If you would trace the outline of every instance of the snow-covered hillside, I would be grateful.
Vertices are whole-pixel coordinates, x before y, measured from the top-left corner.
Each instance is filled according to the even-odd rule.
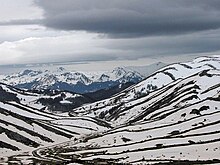
[[[133,92],[131,89],[129,92],[130,97],[133,97],[133,95],[138,94],[143,94],[147,93],[156,89],[158,89],[176,80],[185,78],[202,71],[212,69],[220,69],[220,57],[218,56],[213,56],[209,57],[200,57],[195,59],[191,62],[180,63],[169,65],[159,70],[150,76],[145,79],[145,80],[138,84],[133,88]]]
[[[41,110],[46,107],[40,103],[38,99],[54,99],[62,97],[61,104],[69,104],[72,102],[69,99],[77,97],[81,97],[75,94],[64,92],[60,93],[40,94],[23,91],[4,84],[0,84],[0,149],[1,147],[0,154],[1,156],[5,155],[9,156],[9,155],[17,153],[19,151],[30,151],[37,147],[44,146],[76,139],[80,137],[85,134],[89,134],[93,132],[102,131],[108,128],[108,124],[98,119],[87,117],[72,118],[68,116],[61,115],[57,115],[47,112]]]
[[[220,163],[220,130],[219,132],[220,121],[220,56],[213,56],[211,57],[201,57],[190,62],[170,65],[157,71],[139,83],[124,90],[113,97],[74,109],[69,113],[69,117],[64,117],[65,114],[55,115],[39,111],[16,101],[9,100],[15,96],[13,95],[8,96],[8,100],[0,102],[2,119],[7,121],[0,122],[3,128],[14,130],[15,125],[7,118],[12,118],[16,121],[23,122],[28,120],[19,117],[17,119],[13,113],[31,118],[28,128],[36,129],[39,135],[39,123],[34,123],[37,121],[57,129],[62,129],[62,131],[76,139],[67,141],[67,138],[59,140],[64,143],[48,146],[48,142],[43,146],[25,154],[18,154],[12,157],[15,162],[29,161],[32,163],[45,163],[52,162],[60,164],[69,164],[73,163],[84,164],[115,164],[119,163],[132,164],[194,164],[203,164]],[[7,130],[3,130],[1,136],[9,138],[14,142]],[[4,143],[11,144],[7,139],[0,144],[13,151],[13,149]],[[30,140],[31,145],[37,145]],[[3,84],[3,89],[8,90]],[[82,125],[81,120],[86,121]],[[72,135],[73,132],[80,133]],[[15,146],[19,146],[16,141]],[[10,160],[5,160],[2,162],[7,162]]]
[[[16,101],[31,107],[39,109],[41,111],[53,112],[57,113],[64,112],[68,112],[72,109],[80,106],[86,103],[90,103],[95,101],[94,100],[82,94],[79,94],[71,92],[64,91],[50,90],[24,90],[17,88],[1,83],[0,84],[0,91],[2,96],[0,98],[2,97],[2,98],[6,97],[7,98],[8,93],[15,95],[17,97],[13,97],[13,100],[17,100]]]

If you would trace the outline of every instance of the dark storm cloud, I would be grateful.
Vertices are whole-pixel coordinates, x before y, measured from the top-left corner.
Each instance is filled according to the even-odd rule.
[[[165,35],[180,34],[214,29],[218,29],[220,26],[220,0],[140,0],[61,0],[35,0],[37,5],[44,9],[44,14],[45,18],[43,22],[44,25],[55,29],[68,30],[86,30],[86,31],[102,33],[116,37],[131,37],[155,35]]]

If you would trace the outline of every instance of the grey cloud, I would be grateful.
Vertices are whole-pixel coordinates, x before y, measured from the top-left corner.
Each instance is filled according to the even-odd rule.
[[[135,58],[154,57],[162,55],[169,56],[176,56],[189,54],[212,53],[214,53],[220,51],[220,30],[212,30],[207,33],[208,32],[203,32],[191,34],[183,35],[164,36],[156,37],[155,36],[149,37],[145,37],[133,39],[117,39],[106,45],[109,49],[120,50],[126,50],[131,58]],[[125,55],[125,59],[127,58]]]
[[[123,38],[119,39],[109,38],[97,38],[93,35],[86,39],[80,40],[80,35],[76,35],[74,34],[57,37],[53,37],[26,39],[20,41],[10,42],[5,42],[0,45],[0,54],[4,54],[5,58],[1,58],[1,64],[6,64],[14,62],[19,63],[23,63],[60,62],[75,61],[73,62],[98,61],[115,61],[116,63],[120,60],[136,60],[142,58],[151,58],[170,57],[181,58],[190,54],[196,55],[207,54],[214,54],[220,52],[220,29],[216,30],[212,30],[207,32],[202,32],[191,34],[180,35],[164,36],[156,36],[136,38]],[[82,39],[86,34],[82,35]]]
[[[68,30],[84,30],[92,32],[103,33],[113,37],[133,37],[142,36],[163,35],[182,34],[191,32],[195,32],[220,28],[220,0],[187,0],[183,1],[179,0],[109,0],[62,0],[64,1],[56,0],[51,1],[45,0],[35,0],[35,3],[39,6],[44,9],[44,13],[45,18],[43,21],[44,25],[55,29]]]
[[[15,25],[34,25],[34,24],[38,25],[42,23],[42,20],[40,19],[19,19],[15,20],[5,21],[0,22],[0,26],[4,26]]]

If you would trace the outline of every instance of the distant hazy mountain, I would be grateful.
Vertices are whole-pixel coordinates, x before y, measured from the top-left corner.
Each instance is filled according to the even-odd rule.
[[[63,67],[60,67],[56,70],[34,70],[28,69],[18,73],[4,76],[0,76],[0,81],[7,84],[20,88],[27,89],[35,89],[39,90],[46,89],[50,89],[63,90],[80,93],[88,93],[97,91],[103,89],[109,89],[112,87],[119,86],[120,84],[131,83],[136,83],[141,81],[146,76],[160,68],[164,64],[158,63],[149,66],[143,67],[120,67],[116,68],[111,71],[101,72],[73,72],[65,70]],[[141,73],[137,72],[140,71]]]
[[[167,64],[161,62],[155,63],[149,65],[143,66],[130,66],[124,67],[129,70],[133,70],[139,73],[145,77],[149,76],[150,75],[154,72],[161,68],[165,67]]]

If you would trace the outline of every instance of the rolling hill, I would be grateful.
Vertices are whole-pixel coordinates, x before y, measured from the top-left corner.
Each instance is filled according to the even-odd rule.
[[[84,134],[88,134],[102,130],[108,129],[110,126],[108,123],[95,118],[87,117],[72,118],[67,116],[46,112],[41,110],[44,105],[39,102],[40,99],[51,99],[56,101],[57,97],[58,98],[64,97],[60,101],[62,104],[69,103],[68,99],[79,97],[74,94],[65,92],[61,93],[57,93],[43,94],[33,93],[21,90],[4,84],[0,84],[0,149],[1,147],[0,156],[14,154],[20,151],[30,151],[36,148],[43,146],[51,145],[57,143],[64,142],[68,140],[76,140]]]
[[[5,155],[10,151],[17,153],[18,148],[22,151],[28,151],[9,157],[3,157],[1,162],[34,163],[46,163],[71,164],[75,163],[82,164],[207,164],[220,163],[220,133],[219,128],[220,120],[220,56],[213,56],[209,57],[201,57],[196,59],[191,62],[175,64],[170,65],[155,72],[139,83],[130,87],[111,97],[104,100],[73,109],[69,113],[53,114],[39,111],[38,104],[26,105],[21,101],[23,97],[40,97],[27,92],[21,94],[17,91],[11,91],[8,86],[2,84],[1,86],[7,98],[1,98],[0,102],[1,112],[1,146],[6,152],[0,154]],[[20,138],[21,136],[29,139]]]

